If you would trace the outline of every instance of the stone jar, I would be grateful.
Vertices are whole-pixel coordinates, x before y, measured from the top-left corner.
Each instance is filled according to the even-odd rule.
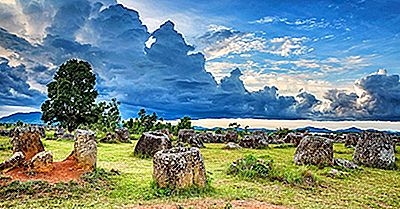
[[[192,187],[196,187],[203,188],[206,186],[206,172],[203,158],[198,148],[193,148],[176,147],[174,148],[160,151],[155,154],[153,158],[153,177],[158,186],[162,188],[181,189]]]
[[[154,154],[158,151],[171,148],[172,144],[168,136],[167,135],[160,132],[146,132],[141,135],[141,136],[136,145],[134,151],[134,155],[138,156],[147,157],[153,157]]]
[[[329,165],[333,165],[333,145],[331,141],[324,138],[319,137],[315,137],[309,136],[300,141],[300,142],[296,149],[294,157],[294,162],[298,165],[316,165],[320,166]]]
[[[38,128],[40,127],[31,126],[29,127],[16,127],[16,128],[12,130],[12,134],[11,143],[13,147],[13,153],[20,152],[22,152],[25,157],[25,160],[29,160],[36,155],[36,154],[45,150],[41,140],[42,132],[43,131]]]
[[[389,135],[381,133],[367,133],[362,135],[364,136],[358,141],[354,151],[353,160],[356,164],[379,168],[388,169],[394,167],[395,163],[395,148],[393,140],[391,139]]]

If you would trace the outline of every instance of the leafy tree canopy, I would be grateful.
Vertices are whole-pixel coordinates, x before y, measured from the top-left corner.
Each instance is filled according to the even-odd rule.
[[[61,65],[57,71],[52,82],[47,85],[48,89],[48,99],[41,105],[42,115],[42,120],[50,124],[54,123],[58,123],[69,131],[74,131],[78,126],[96,122],[98,118],[95,108],[97,108],[95,101],[98,94],[95,88],[96,77],[92,70],[91,65],[87,62],[75,59],[72,59]]]

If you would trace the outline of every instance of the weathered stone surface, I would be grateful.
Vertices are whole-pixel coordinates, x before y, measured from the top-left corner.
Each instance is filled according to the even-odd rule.
[[[54,139],[56,140],[60,138],[62,138],[62,137],[65,133],[64,129],[60,128],[57,128],[54,133]]]
[[[153,177],[159,187],[164,188],[179,189],[188,188],[194,186],[202,188],[206,186],[206,172],[203,158],[198,148],[191,148],[175,147],[177,148],[168,149],[157,152],[154,156],[153,161]]]
[[[161,130],[161,133],[166,134],[171,140],[173,138],[173,134],[169,131],[170,130],[166,128],[166,129]]]
[[[61,139],[64,140],[74,140],[74,135],[69,133],[66,133],[62,135]]]
[[[238,137],[238,133],[236,131],[230,130],[225,133],[225,138],[224,142],[237,142],[239,141]]]
[[[335,158],[334,161],[334,165],[345,168],[350,169],[355,169],[359,168],[359,166],[353,162],[348,160],[339,158]]]
[[[266,139],[268,143],[271,143],[273,141],[273,137],[268,135],[268,133],[264,131],[260,130],[256,130],[256,131],[251,132],[251,135],[257,135],[265,139],[265,141]]]
[[[199,136],[198,138],[198,134],[196,134],[191,136],[190,136],[188,140],[188,144],[193,147],[202,148],[204,148],[205,147]]]
[[[233,142],[237,143],[239,141],[237,132],[236,131],[228,130],[230,131],[226,131],[225,134],[216,134],[209,138],[212,139],[211,143],[220,143]]]
[[[46,132],[44,127],[43,126],[39,126],[37,127],[39,132],[40,132],[41,137],[44,138],[46,137]]]
[[[214,135],[212,133],[208,132],[200,132],[202,133],[197,133],[196,136],[198,139],[204,143],[214,143],[215,139]]]
[[[260,149],[264,148],[268,146],[268,143],[266,139],[261,135],[246,135],[241,141],[240,139],[239,145],[242,147],[247,148]]]
[[[129,131],[127,128],[119,128],[115,129],[115,134],[118,141],[124,143],[128,143],[130,142],[130,138]]]
[[[295,132],[293,133],[288,133],[284,139],[283,141],[286,143],[291,143],[295,145],[296,147],[298,146],[300,142],[305,136],[303,133],[299,133]]]
[[[36,172],[48,172],[52,170],[53,170],[54,167],[52,163],[53,163],[53,156],[51,151],[44,151],[37,154],[30,160],[29,165],[30,170]]]
[[[15,152],[12,157],[2,163],[0,163],[0,171],[2,171],[6,170],[11,169],[20,165],[25,161],[25,157],[23,153],[21,152]]]
[[[24,154],[26,160],[29,160],[38,153],[44,151],[44,147],[41,140],[41,133],[38,127],[32,126],[28,127],[18,127],[12,130],[12,134],[11,143],[13,147],[13,153],[20,152]]]
[[[0,129],[0,136],[10,136],[10,131],[5,129]]]
[[[333,145],[331,141],[323,138],[309,136],[302,139],[296,149],[294,157],[294,162],[299,165],[307,164],[318,165],[322,166],[325,165],[333,165]]]
[[[273,136],[268,136],[268,142],[271,144],[283,144],[285,143],[283,139],[281,139],[276,135],[271,135]]]
[[[100,139],[100,142],[107,143],[130,143],[130,138],[129,133],[127,128],[117,128],[116,130],[115,128],[115,133],[108,132],[104,138]]]
[[[344,143],[345,141],[345,136],[343,135],[335,134],[331,134],[331,138],[333,139],[335,143]]]
[[[212,143],[224,143],[226,141],[225,136],[224,134],[215,134],[214,137],[214,142]]]
[[[238,145],[233,142],[227,142],[229,143],[225,144],[224,149],[232,150],[233,149],[241,149],[242,147]]]
[[[356,145],[353,157],[353,160],[356,164],[363,165],[370,167],[382,168],[386,169],[391,168],[395,165],[395,154],[393,141],[388,135],[381,133],[365,133]]]
[[[190,137],[194,136],[195,135],[195,131],[191,129],[181,129],[180,131],[179,129],[178,136],[178,142],[180,142],[187,143]]]
[[[100,142],[105,143],[116,143],[118,142],[114,134],[113,134],[109,132],[108,132],[104,138],[100,139]]]
[[[345,147],[349,148],[354,147],[356,146],[360,137],[358,134],[350,133],[349,133],[344,136],[345,140],[344,138]]]
[[[154,154],[158,151],[171,148],[172,146],[171,141],[167,135],[160,132],[146,132],[144,133],[143,133],[138,141],[134,150],[134,155],[137,155],[145,157],[153,157]]]
[[[76,130],[74,149],[70,156],[77,160],[79,166],[85,170],[90,171],[96,168],[97,156],[97,145],[95,132],[83,130]]]

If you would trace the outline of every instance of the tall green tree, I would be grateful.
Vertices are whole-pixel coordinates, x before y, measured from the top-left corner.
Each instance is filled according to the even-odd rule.
[[[187,116],[182,117],[184,118],[180,118],[180,119],[174,130],[174,135],[178,135],[179,131],[179,130],[184,129],[192,129],[192,127],[191,118]]]
[[[121,117],[120,112],[118,106],[121,104],[114,98],[109,102],[104,102],[106,101],[100,102],[97,106],[98,110],[97,110],[99,114],[98,117],[97,125],[100,126],[108,131],[113,131],[118,127],[119,127],[121,121]]]
[[[42,115],[42,120],[48,123],[58,123],[69,131],[74,131],[78,126],[96,122],[98,118],[96,109],[95,100],[98,95],[98,93],[95,88],[96,77],[92,70],[91,65],[87,62],[75,59],[72,59],[61,65],[57,71],[52,82],[47,85],[48,89],[48,99],[41,105]]]

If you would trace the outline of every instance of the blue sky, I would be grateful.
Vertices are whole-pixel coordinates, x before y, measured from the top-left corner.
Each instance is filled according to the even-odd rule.
[[[18,111],[29,111],[38,109],[45,96],[47,84],[58,65],[70,58],[78,58],[90,61],[98,78],[99,100],[108,100],[113,96],[121,100],[124,117],[129,117],[139,108],[144,107],[158,112],[169,119],[189,115],[196,118],[219,117],[294,118],[325,119],[398,120],[400,113],[396,108],[400,103],[398,74],[400,70],[400,1],[257,1],[253,0],[217,1],[118,0],[79,0],[63,1],[41,0],[7,0],[0,3],[0,23],[1,31],[0,49],[3,91],[0,95],[0,115]]]
[[[138,1],[122,0],[121,3],[137,9],[150,29],[158,26],[167,18],[175,22],[178,30],[185,34],[190,44],[201,47],[196,37],[202,36],[210,26],[222,26],[241,33],[255,35],[248,38],[248,45],[260,43],[264,44],[280,38],[285,38],[280,42],[274,44],[277,48],[285,43],[286,48],[278,49],[274,51],[267,49],[263,46],[252,46],[248,51],[242,52],[238,50],[225,51],[223,56],[209,55],[207,71],[219,73],[218,78],[229,74],[231,65],[244,66],[268,77],[271,73],[283,74],[285,78],[279,83],[278,79],[265,78],[268,84],[278,85],[281,91],[292,94],[299,90],[297,85],[290,88],[285,86],[287,81],[296,81],[301,85],[300,78],[306,83],[306,78],[315,80],[315,84],[306,89],[322,95],[326,88],[339,87],[347,90],[351,88],[355,80],[383,68],[390,73],[400,73],[400,53],[398,47],[400,43],[400,1],[311,1],[256,1]],[[253,90],[262,88],[265,83],[262,76],[256,84],[250,74],[246,84]],[[224,63],[226,67],[221,72]],[[293,42],[297,38],[301,41]]]

